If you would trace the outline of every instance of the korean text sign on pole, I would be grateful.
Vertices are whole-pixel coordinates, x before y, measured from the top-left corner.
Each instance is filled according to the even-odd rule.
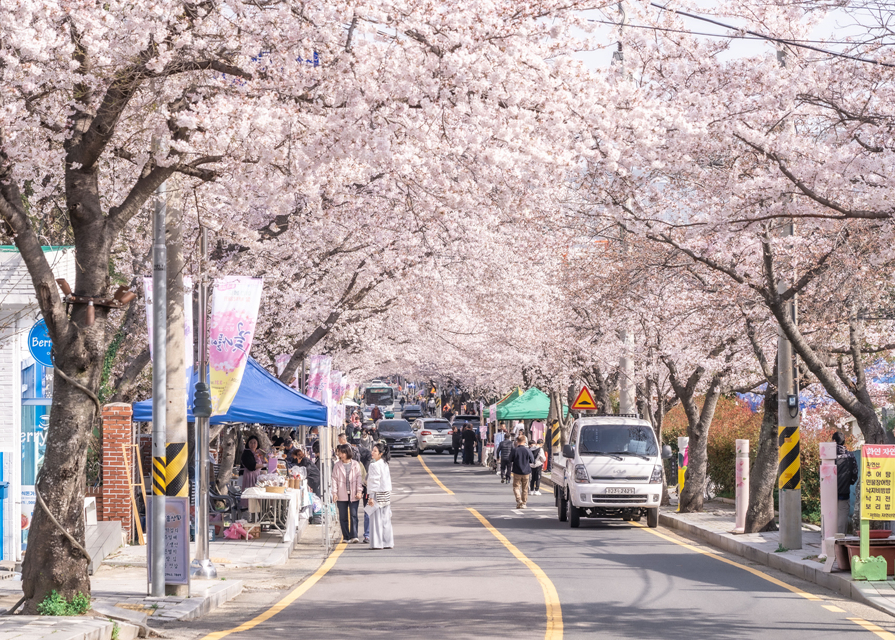
[[[227,412],[239,387],[250,350],[256,326],[263,282],[262,279],[240,276],[229,276],[215,281],[212,302],[209,348],[209,382],[213,410],[212,415],[219,415]]]
[[[870,556],[870,520],[886,521],[895,519],[895,494],[893,490],[895,478],[895,445],[877,445],[863,445],[862,452],[860,487],[860,556],[854,556],[852,560],[852,575],[855,580],[885,581],[887,576],[887,564],[883,556]]]

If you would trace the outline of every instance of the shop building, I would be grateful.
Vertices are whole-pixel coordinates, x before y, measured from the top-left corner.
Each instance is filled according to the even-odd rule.
[[[28,529],[35,501],[34,482],[43,460],[52,396],[53,369],[48,359],[50,346],[44,329],[36,325],[41,319],[30,275],[17,249],[12,246],[0,246],[0,561],[7,565],[21,560],[27,544]],[[44,252],[56,278],[65,278],[70,284],[75,282],[74,248],[69,247],[44,247]]]

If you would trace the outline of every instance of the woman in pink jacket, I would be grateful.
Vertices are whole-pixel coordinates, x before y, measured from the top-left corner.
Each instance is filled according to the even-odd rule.
[[[340,523],[343,539],[349,543],[358,543],[358,529],[357,525],[358,507],[359,502],[362,497],[363,475],[360,463],[353,459],[353,454],[351,448],[348,444],[340,444],[336,450],[338,460],[333,466],[332,481],[333,492],[338,506]]]

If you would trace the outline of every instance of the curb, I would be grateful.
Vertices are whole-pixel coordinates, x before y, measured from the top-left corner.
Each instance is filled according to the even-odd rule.
[[[157,627],[166,625],[176,621],[186,621],[198,619],[219,606],[239,595],[243,590],[243,583],[240,579],[218,583],[202,596],[188,598],[164,607],[148,618],[147,623],[150,627]],[[159,599],[160,603],[166,599]]]
[[[895,617],[895,605],[886,599],[867,581],[854,581],[847,575],[824,572],[821,564],[811,561],[797,562],[773,552],[766,552],[748,543],[742,542],[723,534],[690,524],[671,514],[660,512],[659,521],[661,525],[696,538],[710,545],[758,563],[806,580],[836,592],[847,598],[861,602]]]

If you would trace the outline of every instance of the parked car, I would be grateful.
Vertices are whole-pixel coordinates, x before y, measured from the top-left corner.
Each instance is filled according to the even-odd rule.
[[[438,454],[451,449],[451,434],[452,426],[445,418],[420,418],[413,423],[412,428],[417,440],[418,449],[421,454],[426,450],[433,450]]]
[[[419,451],[416,437],[409,422],[404,419],[384,419],[379,421],[376,425],[380,438],[385,440],[392,455],[403,454],[409,454],[415,457],[419,455]]]
[[[411,422],[419,418],[423,417],[424,414],[421,405],[413,405],[407,404],[401,412],[401,417]]]
[[[453,425],[461,427],[466,423],[470,423],[474,429],[478,429],[480,426],[480,419],[478,415],[455,415],[451,421]]]
[[[616,517],[631,521],[646,515],[648,527],[657,528],[663,481],[663,460],[671,457],[671,449],[666,445],[660,450],[652,426],[646,421],[633,416],[591,416],[575,419],[569,435],[569,443],[562,447],[562,454],[555,458],[551,473],[559,522],[569,522],[571,527],[578,528],[582,517]]]

